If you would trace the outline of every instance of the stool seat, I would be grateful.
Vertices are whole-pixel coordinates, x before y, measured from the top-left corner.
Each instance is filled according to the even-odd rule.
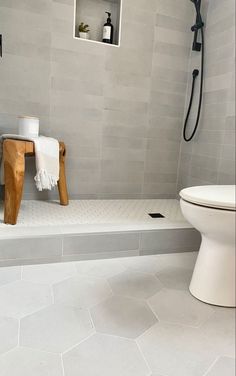
[[[4,223],[13,225],[16,224],[21,202],[23,190],[25,166],[25,157],[35,155],[34,144],[32,141],[9,139],[5,139],[3,142],[3,151],[4,173],[5,188],[4,205]],[[69,202],[66,182],[65,169],[65,162],[66,150],[64,142],[59,142],[59,175],[58,188],[61,205],[68,205]]]

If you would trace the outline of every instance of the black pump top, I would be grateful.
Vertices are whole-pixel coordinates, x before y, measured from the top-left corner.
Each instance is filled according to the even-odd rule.
[[[111,19],[110,16],[111,18],[111,13],[109,12],[104,12],[108,14],[107,23],[111,23]]]

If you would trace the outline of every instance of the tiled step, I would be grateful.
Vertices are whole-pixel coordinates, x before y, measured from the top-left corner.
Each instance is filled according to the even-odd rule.
[[[115,231],[115,230],[95,232],[68,232],[68,231],[50,234],[50,230],[46,236],[44,231],[41,233],[37,231],[23,235],[8,236],[0,237],[0,266],[13,265],[66,261],[96,259],[155,254],[193,251],[198,250],[200,243],[200,234],[193,228],[180,228],[173,228],[146,230]]]

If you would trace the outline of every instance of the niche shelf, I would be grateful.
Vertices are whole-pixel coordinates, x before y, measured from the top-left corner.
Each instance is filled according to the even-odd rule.
[[[88,42],[100,43],[105,45],[118,47],[120,46],[121,24],[122,4],[122,0],[75,0],[74,19],[74,38],[82,40]],[[103,31],[103,26],[107,19],[107,14],[104,12],[111,12],[111,17],[112,23],[114,27],[113,44],[102,43]],[[84,39],[80,38],[78,29],[81,22],[89,25],[89,31],[90,39]]]

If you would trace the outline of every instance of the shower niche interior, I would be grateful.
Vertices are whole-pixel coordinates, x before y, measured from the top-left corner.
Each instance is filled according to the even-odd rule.
[[[74,28],[74,37],[77,39],[82,39],[86,41],[106,44],[109,46],[114,46],[118,47],[120,44],[121,26],[122,4],[122,0],[75,0]],[[113,35],[113,44],[103,43],[103,27],[107,20],[108,15],[105,13],[107,12],[111,13],[111,22],[114,28]],[[88,35],[80,34],[79,30],[79,26],[81,23],[89,25],[89,30]]]

